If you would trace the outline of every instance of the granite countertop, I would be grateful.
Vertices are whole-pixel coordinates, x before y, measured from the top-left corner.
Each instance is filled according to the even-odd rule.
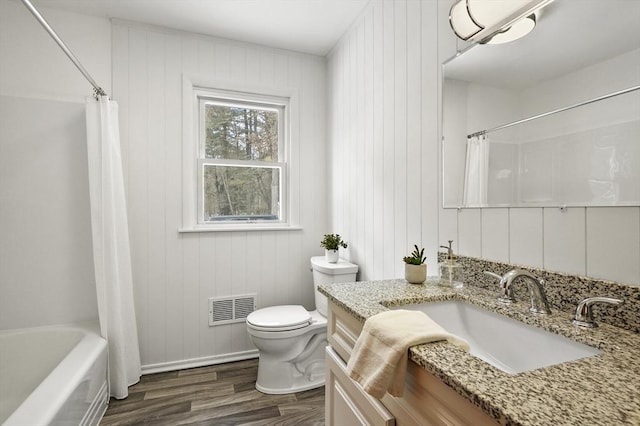
[[[572,313],[555,310],[548,317],[528,313],[529,303],[519,302],[509,305],[501,305],[496,299],[498,291],[492,292],[473,286],[467,286],[458,290],[438,285],[439,280],[430,278],[424,285],[412,285],[403,280],[392,280],[320,285],[319,291],[363,323],[369,317],[390,307],[428,301],[462,300],[598,348],[601,354],[579,360],[516,374],[506,373],[444,341],[410,347],[410,359],[424,368],[500,423],[507,425],[574,425],[578,424],[599,425],[640,425],[640,335],[605,323],[594,329],[584,329],[571,325]]]

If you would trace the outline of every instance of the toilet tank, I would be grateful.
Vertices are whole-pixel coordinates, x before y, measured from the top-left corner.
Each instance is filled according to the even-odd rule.
[[[318,291],[318,285],[322,284],[346,282],[352,282],[356,281],[356,275],[358,270],[358,266],[354,264],[341,259],[336,263],[331,263],[327,262],[324,256],[311,257],[311,267],[313,274],[314,288],[316,308],[321,315],[327,317],[327,298]]]

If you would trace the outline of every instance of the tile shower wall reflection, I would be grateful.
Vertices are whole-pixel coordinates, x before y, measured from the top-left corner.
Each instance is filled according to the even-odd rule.
[[[509,128],[489,134],[490,148],[488,205],[510,204],[532,204],[559,205],[564,204],[637,205],[640,200],[640,91],[630,93]],[[629,111],[627,105],[637,105],[636,111]],[[603,124],[602,116],[611,115]]]
[[[467,135],[544,114],[551,114],[496,131],[489,131],[490,153],[487,198],[481,205],[493,206],[624,205],[640,205],[640,151],[636,142],[640,139],[640,82],[640,49],[635,49],[589,64],[583,68],[545,80],[526,79],[518,85],[499,87],[482,79],[468,80],[455,62],[469,54],[478,54],[483,45],[448,62],[445,67],[443,110],[443,150],[443,200],[445,207],[461,206]],[[636,90],[557,113],[553,111],[584,103],[615,92],[632,88]]]
[[[620,205],[629,204],[637,204],[640,200],[640,172],[637,167],[640,157],[640,121],[633,121],[527,143],[519,146],[519,201],[524,202],[551,202],[571,204],[587,203]]]
[[[538,118],[485,134],[490,146],[486,204],[490,206],[513,205],[640,205],[640,89]],[[530,90],[522,92],[497,89],[473,83],[454,82],[446,80],[449,96],[445,103],[445,113],[458,118],[463,116],[467,131],[485,127],[492,127],[514,120],[521,110],[540,97]],[[455,155],[464,156],[464,134],[458,130],[453,139],[448,137],[445,155],[445,169],[464,167],[463,160],[454,165]],[[640,60],[640,49],[625,55],[627,65]],[[451,119],[445,122],[445,133],[452,136]],[[445,177],[445,191],[451,190],[446,184],[454,184],[451,175]],[[585,94],[581,102],[591,99],[594,93]],[[616,58],[608,64],[619,64],[620,60]],[[458,154],[454,153],[454,145],[459,145]],[[484,109],[480,100],[488,100]],[[601,64],[596,69],[609,69]]]

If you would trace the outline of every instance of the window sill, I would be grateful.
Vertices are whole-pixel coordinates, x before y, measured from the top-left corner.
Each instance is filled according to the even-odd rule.
[[[259,225],[257,226],[227,226],[205,227],[186,227],[177,229],[179,233],[190,233],[213,232],[240,232],[263,231],[299,231],[303,229],[301,226],[286,225],[268,226]]]

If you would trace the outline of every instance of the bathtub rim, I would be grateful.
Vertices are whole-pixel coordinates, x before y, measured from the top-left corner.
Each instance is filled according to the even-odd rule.
[[[61,361],[42,381],[5,421],[2,426],[21,425],[27,424],[34,425],[47,425],[53,420],[75,389],[77,385],[91,368],[102,352],[107,353],[107,342],[100,335],[97,321],[86,321],[88,322],[54,325],[50,325],[20,329],[2,330],[0,335],[5,335],[51,330],[68,329],[82,332],[83,336],[80,340]],[[107,372],[105,367],[104,376],[104,385],[106,386]],[[101,388],[99,395],[103,392]]]

